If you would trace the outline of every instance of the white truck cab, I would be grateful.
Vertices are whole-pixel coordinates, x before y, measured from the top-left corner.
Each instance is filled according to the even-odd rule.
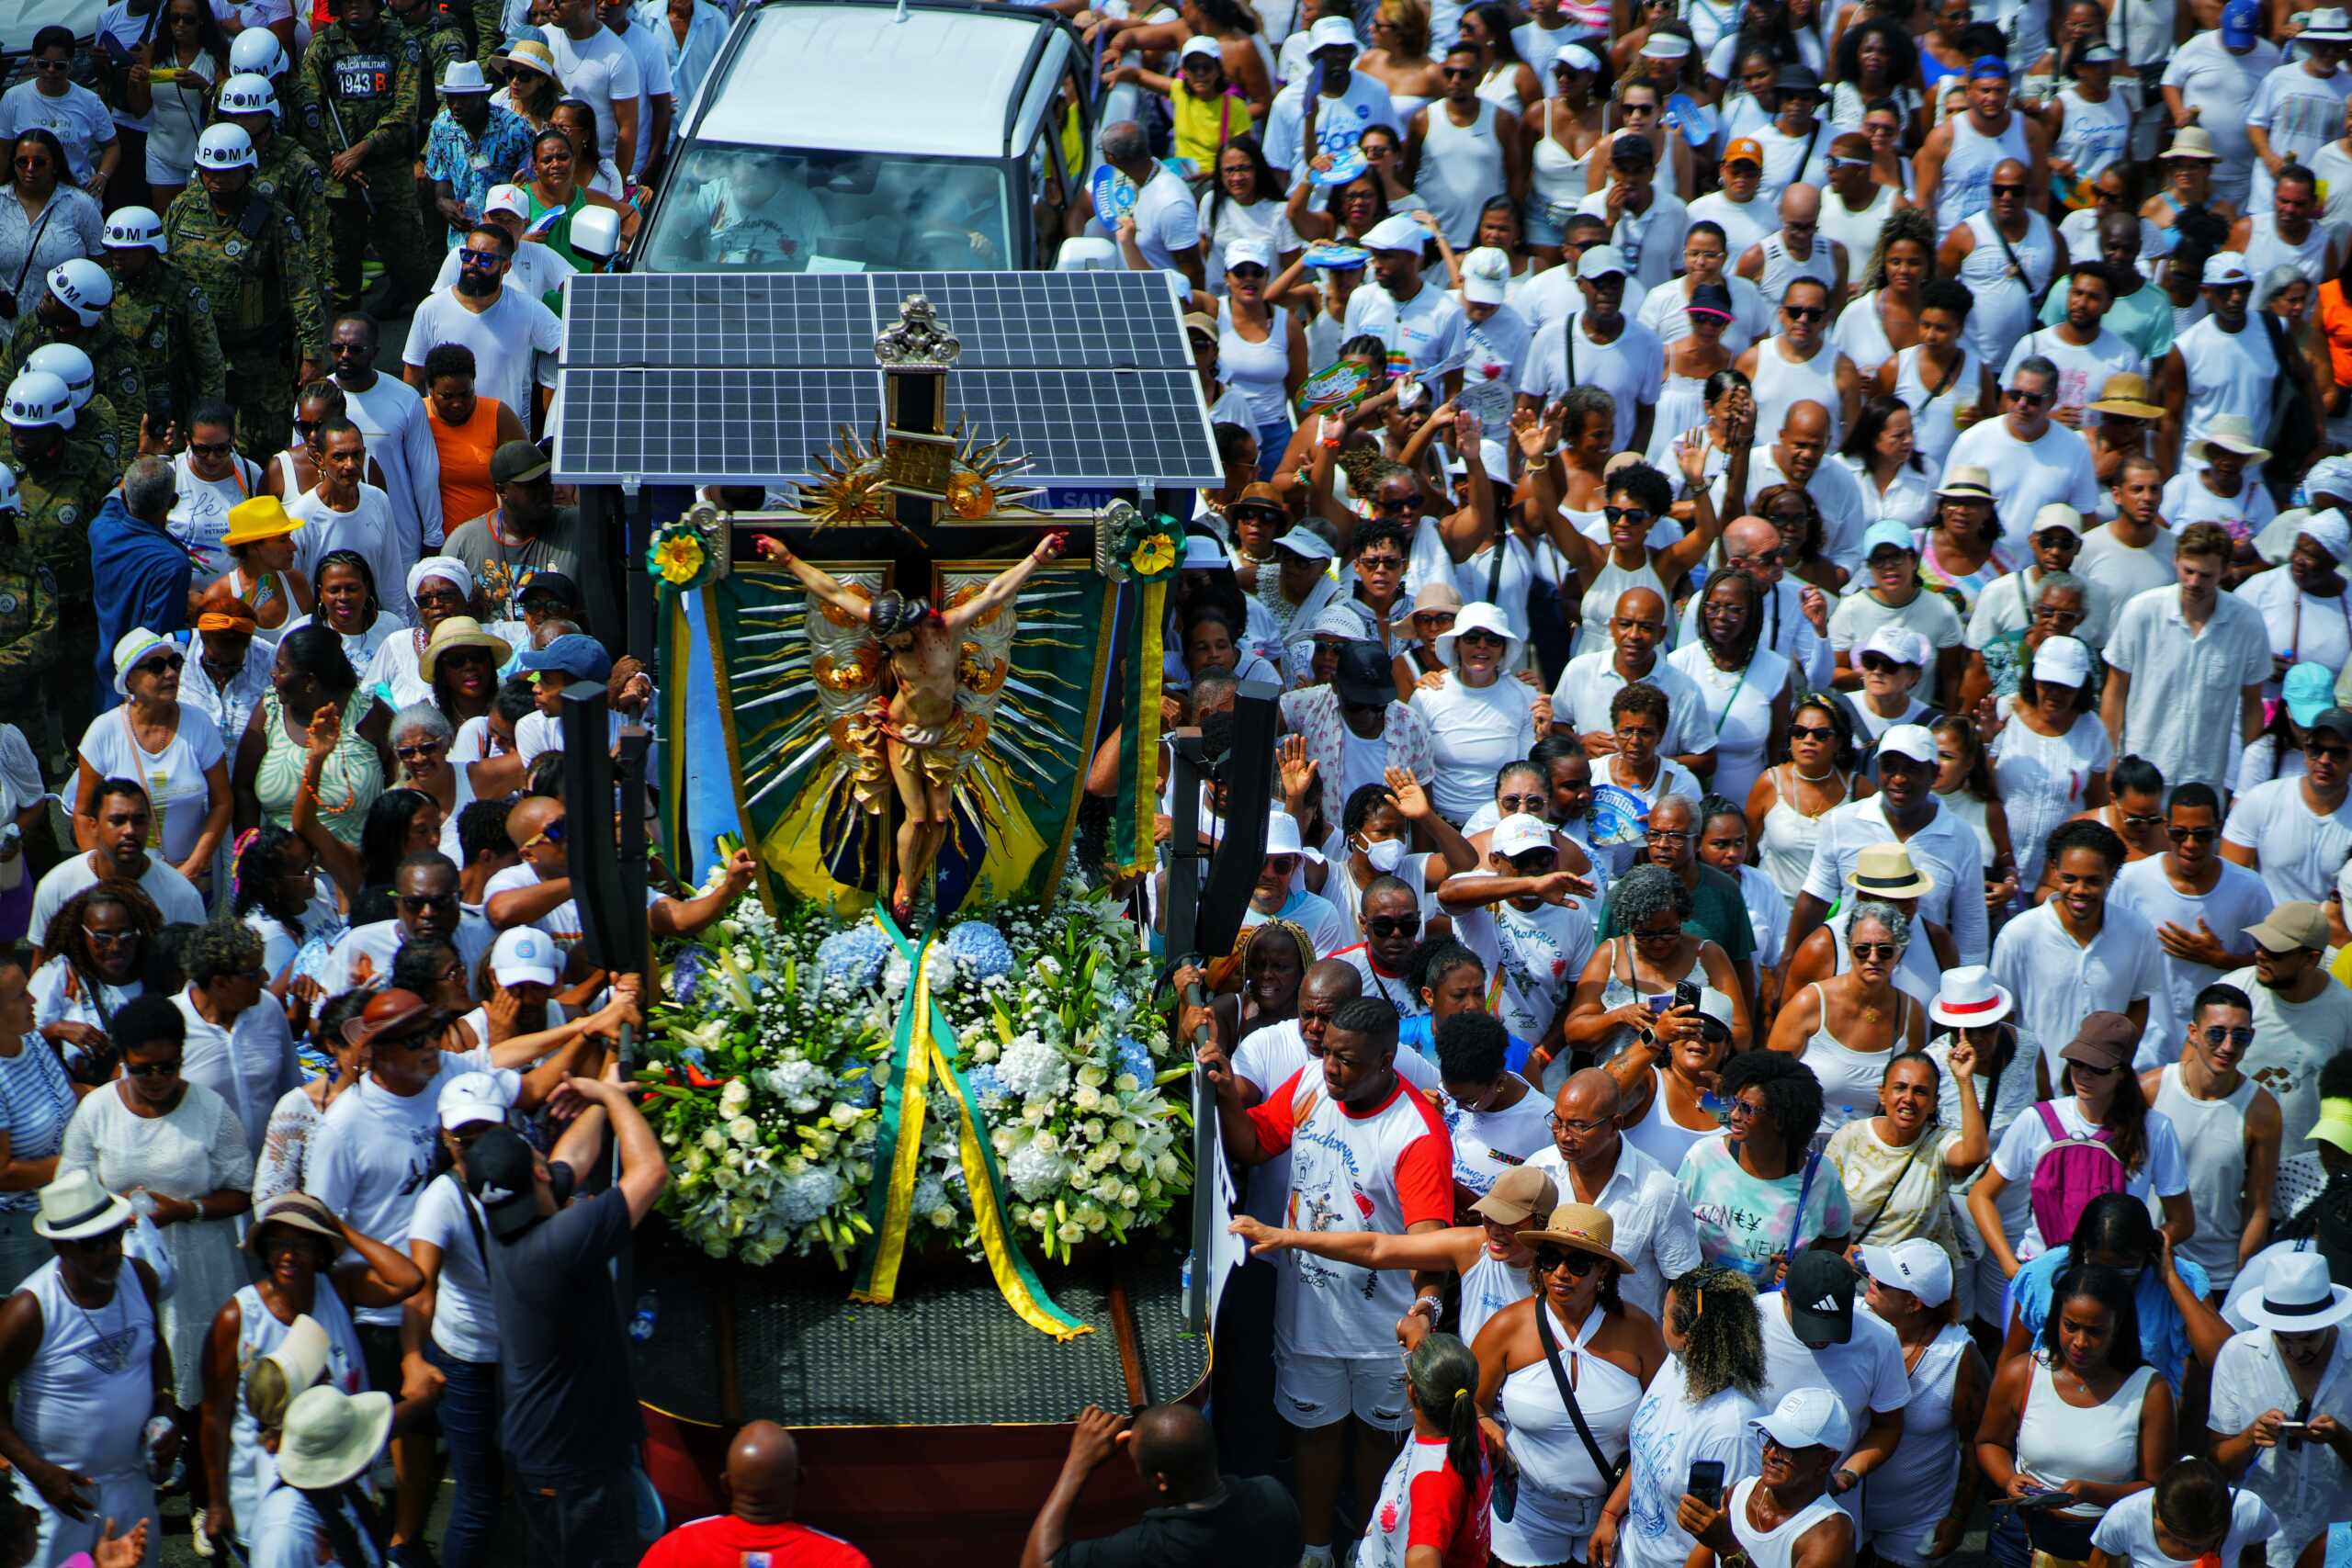
[[[669,273],[728,271],[1001,270],[1051,267],[1073,202],[1081,202],[1093,144],[1089,99],[1080,77],[1089,60],[1076,32],[1055,14],[993,0],[765,0],[741,14],[685,117],[678,146],[634,250],[633,270]]]

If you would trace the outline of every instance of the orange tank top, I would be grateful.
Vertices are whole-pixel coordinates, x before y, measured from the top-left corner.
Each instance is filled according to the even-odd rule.
[[[498,502],[490,479],[490,460],[497,444],[499,400],[479,396],[472,416],[464,425],[448,425],[427,405],[430,426],[439,457],[442,512],[446,528],[453,532],[460,525],[483,515],[494,508]]]

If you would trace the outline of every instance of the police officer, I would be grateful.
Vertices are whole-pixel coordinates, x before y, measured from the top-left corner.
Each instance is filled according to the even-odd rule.
[[[420,58],[418,112],[413,126],[412,169],[419,214],[419,255],[430,263],[438,261],[439,246],[435,243],[429,257],[422,248],[435,240],[442,226],[432,180],[423,175],[423,159],[430,127],[439,107],[437,87],[451,62],[472,62],[473,50],[463,25],[435,0],[390,0],[390,17],[417,46]]]
[[[277,204],[251,191],[250,178],[256,161],[246,131],[237,126],[217,122],[199,137],[195,161],[198,182],[175,199],[165,219],[166,238],[178,264],[208,298],[226,367],[226,397],[237,409],[240,449],[255,461],[265,461],[281,446],[288,425],[295,385],[319,378],[324,360],[324,320],[317,281],[295,222]]]
[[[95,429],[85,432],[117,463],[129,461],[120,443],[136,444],[138,417],[146,406],[143,361],[108,316],[115,292],[112,276],[96,262],[75,257],[54,267],[29,319],[20,317],[17,329],[0,355],[0,381],[11,380],[28,365],[30,355],[48,345],[71,344],[85,355],[84,367],[106,399]],[[76,394],[77,411],[90,402],[87,389]],[[71,391],[76,378],[63,376]],[[30,367],[57,369],[55,365]],[[93,423],[85,413],[83,424]]]
[[[217,118],[243,128],[254,148],[256,164],[251,188],[286,210],[300,229],[322,289],[326,288],[333,274],[333,253],[325,174],[294,137],[281,132],[283,110],[275,88],[263,76],[249,74],[232,77],[222,85],[216,100]],[[322,295],[320,307],[324,313],[327,304]]]
[[[103,234],[104,257],[117,285],[109,319],[140,356],[147,399],[143,411],[117,410],[126,419],[144,412],[153,440],[168,445],[175,425],[184,432],[195,407],[225,398],[225,369],[209,299],[166,255],[169,247],[161,218],[148,208],[126,206],[107,217]]]
[[[0,414],[9,430],[25,540],[34,559],[50,573],[56,594],[56,649],[61,669],[79,671],[94,667],[98,641],[87,526],[116,481],[117,471],[92,445],[67,440],[77,419],[64,382],[46,372],[27,371],[9,385]],[[67,752],[77,744],[96,709],[90,682],[76,679],[40,684],[38,705],[20,711],[44,713],[40,746],[54,775],[61,775]]]
[[[53,665],[57,649],[57,600],[51,571],[37,558],[19,526],[21,502],[14,472],[0,466],[0,712],[35,719],[42,711],[40,679]],[[37,731],[28,738],[48,750],[47,743]]]
[[[27,370],[56,375],[66,386],[75,412],[75,427],[68,435],[69,443],[85,443],[94,446],[111,466],[119,469],[136,453],[125,451],[125,438],[129,431],[111,400],[96,389],[96,371],[87,354],[70,342],[51,342],[39,346],[9,367],[9,378]]]
[[[371,239],[390,277],[390,296],[381,316],[396,316],[422,298],[429,287],[429,265],[424,253],[424,228],[413,188],[413,163],[423,88],[421,46],[396,25],[387,25],[379,0],[337,0],[337,20],[317,34],[303,54],[299,72],[306,96],[300,138],[328,176],[327,197],[334,214],[333,299],[338,313],[359,308],[362,255]]]
[[[277,37],[265,27],[246,27],[231,40],[229,58],[230,75],[257,74],[268,81],[280,105],[300,122],[302,103],[300,82],[291,74],[291,61]]]

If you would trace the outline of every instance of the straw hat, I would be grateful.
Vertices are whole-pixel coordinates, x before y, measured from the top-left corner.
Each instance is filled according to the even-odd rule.
[[[1899,843],[1867,845],[1859,852],[1853,870],[1843,880],[1860,895],[1883,898],[1922,897],[1937,886],[1933,879],[1915,866],[1905,847]]]
[[[503,665],[514,650],[505,640],[483,629],[477,620],[469,615],[453,615],[435,626],[430,641],[419,660],[419,675],[429,683],[435,679],[438,657],[450,649],[465,648],[479,649],[492,655],[494,663]]]
[[[1632,1266],[1613,1250],[1613,1219],[1604,1211],[1589,1203],[1565,1202],[1553,1210],[1544,1228],[1516,1232],[1516,1239],[1531,1247],[1546,1244],[1583,1252],[1614,1262],[1622,1272],[1632,1273]]]
[[[277,1462],[280,1478],[288,1484],[302,1490],[322,1490],[338,1486],[364,1472],[382,1450],[391,1425],[392,1401],[388,1393],[371,1392],[349,1396],[328,1384],[302,1391],[288,1407]]]

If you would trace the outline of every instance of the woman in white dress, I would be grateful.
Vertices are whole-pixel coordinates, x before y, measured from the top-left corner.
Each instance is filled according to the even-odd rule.
[[[1859,1254],[1869,1281],[1862,1306],[1895,1332],[1910,1389],[1902,1436],[1894,1450],[1871,1475],[1862,1498],[1861,1518],[1873,1552],[1883,1562],[1917,1568],[1946,1562],[1956,1552],[1976,1499],[1978,1470],[1974,1440],[1991,1375],[1964,1326],[1955,1320],[1952,1272],[1948,1256],[1925,1239],[1914,1238],[1888,1247],[1864,1244]]]
[[[2015,695],[1978,710],[1978,728],[1991,761],[2022,887],[2039,886],[2050,833],[2078,813],[2105,806],[2109,798],[2108,773],[2114,753],[2089,677],[2091,660],[2088,647],[2073,637],[2046,637],[2036,651]]]
[[[1848,355],[1865,380],[1883,392],[1893,390],[1884,378],[1884,367],[1899,352],[1918,344],[1925,288],[1933,277],[1936,241],[1930,218],[1917,209],[1897,208],[1889,215],[1879,234],[1877,245],[1861,268],[1859,291],[1840,313],[1831,339],[1834,345]]]
[[[1543,96],[1544,87],[1534,69],[1518,53],[1510,10],[1497,0],[1480,0],[1464,10],[1457,40],[1434,40],[1433,49],[1448,49],[1458,43],[1478,51],[1480,79],[1475,96],[1496,106],[1503,113],[1516,117]]]
[[[244,1132],[221,1096],[180,1076],[186,1020],[170,998],[142,995],[115,1015],[113,1032],[123,1064],[122,1076],[85,1097],[67,1127],[58,1173],[87,1168],[106,1189],[130,1198],[162,1230],[177,1283],[160,1314],[181,1406],[195,1407],[202,1396],[202,1348],[214,1314],[246,1280],[238,1251],[235,1219],[249,1209],[253,1166]]]
[[[74,815],[78,841],[85,850],[96,842],[95,795],[102,780],[126,777],[143,785],[149,795],[148,848],[204,892],[211,890],[213,856],[229,827],[232,807],[223,740],[209,716],[178,699],[186,655],[176,643],[146,628],[134,628],[116,646],[114,689],[126,702],[93,719],[78,743]]]
[[[1689,330],[1666,345],[1663,384],[1653,413],[1652,436],[1645,460],[1678,482],[1678,499],[1690,498],[1712,482],[1728,458],[1710,437],[1720,433],[1706,427],[1728,419],[1731,410],[1724,395],[1732,386],[1722,378],[1737,377],[1737,388],[1753,397],[1747,377],[1732,367],[1735,355],[1724,341],[1733,319],[1734,302],[1728,288],[1719,284],[1695,286],[1682,313]],[[1681,453],[1690,446],[1702,451],[1701,467],[1684,473]]]
[[[1496,771],[1506,762],[1525,755],[1538,734],[1549,728],[1551,699],[1510,674],[1521,644],[1502,612],[1491,604],[1476,603],[1464,606],[1452,630],[1437,639],[1437,652],[1446,670],[1414,693],[1410,705],[1432,736],[1435,776],[1430,790],[1441,815],[1453,823],[1464,821],[1490,797]]]
[[[1669,664],[1691,679],[1702,699],[1703,719],[1711,730],[1716,754],[1712,787],[1733,799],[1746,802],[1767,767],[1767,759],[1783,752],[1790,718],[1792,666],[1785,657],[1762,645],[1761,585],[1747,571],[1735,569],[1710,575],[1702,594],[1697,638],[1668,655]]]
[[[1224,288],[1221,262],[1227,247],[1238,239],[1255,239],[1270,244],[1280,260],[1303,251],[1303,243],[1290,226],[1284,210],[1288,191],[1265,157],[1258,136],[1249,133],[1230,140],[1218,153],[1215,180],[1198,199],[1198,217],[1204,272],[1213,292]]]
[[[1993,369],[1983,364],[1966,342],[1962,330],[1974,303],[1970,291],[1955,280],[1938,278],[1921,288],[1917,343],[1897,352],[1880,370],[1875,389],[1896,395],[1913,411],[1916,442],[1920,451],[1940,464],[1962,431],[1998,406]]]
[[[371,565],[358,550],[336,549],[320,558],[316,567],[315,609],[289,618],[278,637],[316,621],[327,625],[343,641],[346,657],[356,671],[368,671],[381,646],[408,628],[406,623],[381,604]]]

